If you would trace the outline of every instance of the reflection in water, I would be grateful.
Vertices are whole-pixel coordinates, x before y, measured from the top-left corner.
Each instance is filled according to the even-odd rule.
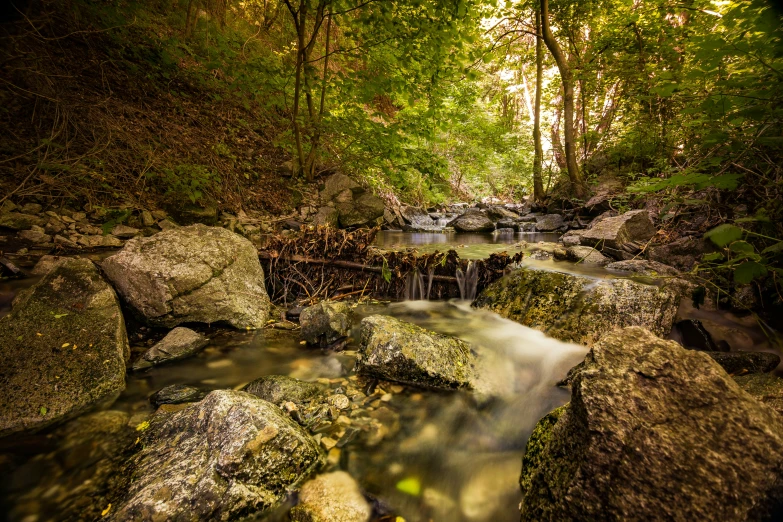
[[[502,232],[478,233],[438,232],[437,233],[417,232],[382,231],[375,238],[374,246],[384,249],[394,249],[415,248],[421,252],[446,251],[450,249],[456,250],[462,258],[476,259],[487,257],[490,253],[503,251],[508,249],[508,245],[513,245],[521,242],[536,243],[542,241],[555,243],[561,234],[555,233],[506,233]]]

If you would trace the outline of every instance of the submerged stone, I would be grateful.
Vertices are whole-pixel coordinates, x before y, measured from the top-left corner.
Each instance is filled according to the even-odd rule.
[[[648,285],[625,279],[597,280],[582,276],[528,268],[521,268],[485,288],[476,301],[475,306],[493,311],[504,317],[543,331],[556,339],[589,345],[611,330],[631,326],[641,326],[663,336],[670,331],[681,297],[675,289],[664,286]]]
[[[337,471],[317,476],[304,484],[299,493],[299,504],[291,510],[290,515],[292,522],[368,522],[372,514],[372,508],[364,497],[356,481],[346,471]]]
[[[237,328],[261,328],[268,317],[270,302],[264,286],[264,275],[255,247],[246,239],[223,228],[209,227],[199,224],[164,231],[148,238],[137,238],[129,240],[121,251],[105,260],[101,266],[120,294],[136,313],[150,325],[172,327],[188,322],[214,323],[226,322]]]
[[[474,377],[474,358],[467,343],[459,339],[426,330],[416,325],[387,316],[373,315],[361,321],[361,347],[356,369],[357,373],[425,387],[447,389],[472,388]]]
[[[323,464],[323,455],[315,441],[277,407],[248,393],[228,390],[211,391],[203,400],[175,413],[155,415],[142,437],[141,449],[131,460],[127,471],[128,483],[119,493],[119,497],[106,519],[115,521],[134,520],[233,520],[252,515],[259,515],[280,503],[289,492]]]
[[[528,443],[520,481],[522,490],[521,521],[558,520],[777,520],[783,512],[783,420],[770,408],[757,402],[703,352],[685,350],[673,341],[663,341],[642,328],[634,327],[611,333],[593,347],[582,370],[575,374],[570,404],[542,419]]]
[[[65,259],[56,264],[38,283],[19,293],[9,314],[0,320],[0,394],[0,436],[27,430],[37,430],[76,416],[99,404],[114,400],[125,387],[125,362],[130,354],[125,326],[116,294],[104,280],[93,263],[86,259]]]
[[[180,404],[190,402],[200,401],[204,394],[201,390],[192,386],[177,384],[167,386],[159,390],[152,395],[149,400],[155,407],[165,404]]]
[[[311,345],[318,345],[325,347],[346,336],[350,333],[351,323],[350,319],[351,309],[348,304],[338,301],[323,301],[317,304],[304,309],[299,316],[301,328],[300,337]]]
[[[255,380],[246,385],[243,390],[271,403],[278,405],[289,401],[301,405],[321,395],[323,391],[319,385],[282,375],[269,375]]]
[[[208,344],[208,339],[202,335],[190,329],[182,327],[177,327],[170,331],[164,338],[149,349],[134,363],[133,368],[135,370],[146,368],[166,362],[188,357],[198,352]]]

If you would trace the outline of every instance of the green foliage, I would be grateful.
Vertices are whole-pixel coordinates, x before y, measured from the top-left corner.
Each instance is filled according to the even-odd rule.
[[[184,196],[194,203],[201,199],[207,194],[215,190],[220,182],[220,176],[216,173],[205,166],[194,164],[182,164],[170,169],[165,169],[161,172],[157,174],[150,174],[151,177],[156,177],[163,186],[167,195]]]

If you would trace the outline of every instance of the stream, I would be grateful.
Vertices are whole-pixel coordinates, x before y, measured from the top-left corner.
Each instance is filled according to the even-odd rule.
[[[198,356],[127,375],[126,389],[110,409],[130,414],[129,426],[139,424],[153,412],[148,397],[167,384],[193,385],[205,391],[239,387],[263,375],[284,375],[343,388],[351,386],[370,392],[360,407],[379,424],[376,434],[347,443],[330,455],[328,468],[348,470],[381,512],[385,509],[409,522],[442,521],[518,521],[519,488],[518,479],[525,442],[539,418],[569,400],[569,391],[554,384],[588,352],[586,347],[561,342],[490,312],[473,309],[468,301],[439,301],[371,302],[357,305],[351,341],[344,352],[326,352],[301,346],[297,331],[269,329],[246,331],[199,327],[210,339],[210,343]],[[435,331],[463,338],[480,356],[483,379],[493,385],[479,393],[442,393],[389,383],[369,384],[354,374],[359,319],[372,314],[387,314]],[[6,469],[0,490],[0,506],[8,520],[31,522],[58,519],[60,501],[91,476],[98,463],[81,455],[104,440],[86,440],[76,448],[62,449],[53,434],[37,434],[0,445],[0,466]],[[529,249],[540,241],[553,241],[557,234],[475,234],[382,232],[375,245],[384,248],[414,247],[424,251],[455,245],[461,257],[476,259],[513,247]],[[696,309],[683,302],[679,318],[698,317],[718,339],[726,339],[734,349],[766,349],[764,336],[748,318]],[[525,259],[522,264],[534,268],[578,273],[598,279],[621,276],[604,269],[545,259]],[[257,520],[285,521],[289,503]],[[28,280],[9,286],[15,292],[32,281]]]

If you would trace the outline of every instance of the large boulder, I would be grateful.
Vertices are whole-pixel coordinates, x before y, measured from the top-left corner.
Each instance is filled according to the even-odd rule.
[[[611,263],[606,266],[607,269],[616,271],[653,277],[662,276],[676,276],[680,274],[677,270],[670,266],[654,261],[639,259],[631,260],[616,261]]]
[[[372,514],[372,508],[364,497],[356,481],[346,471],[337,471],[318,476],[304,484],[299,493],[299,504],[291,510],[290,517],[293,522],[368,522]]]
[[[604,252],[618,259],[629,259],[639,252],[644,245],[655,235],[656,230],[646,210],[637,210],[627,212],[621,215],[604,219],[598,222],[582,234],[580,240],[581,245],[595,246]]]
[[[198,352],[208,344],[208,339],[199,333],[184,327],[177,327],[170,331],[164,338],[149,349],[134,363],[133,368],[135,370],[143,369],[170,361],[176,360],[188,357]]]
[[[225,229],[197,224],[164,231],[148,238],[136,238],[129,241],[121,251],[105,260],[101,266],[120,294],[136,314],[153,326],[173,327],[186,322],[217,323],[226,322],[237,328],[260,328],[267,321],[270,304],[264,285],[264,274],[254,246],[246,239]]]
[[[142,436],[140,450],[131,460],[125,474],[129,479],[107,518],[114,521],[135,520],[169,520],[174,521],[207,520],[232,520],[263,512],[275,506],[295,487],[323,464],[323,456],[316,442],[277,407],[248,393],[229,390],[212,391],[201,401],[175,413],[155,415]]]
[[[115,292],[104,280],[93,263],[85,259],[64,259],[52,268],[38,283],[19,293],[9,314],[0,320],[0,397],[0,437],[25,430],[37,430],[78,415],[97,405],[113,401],[125,387],[125,363],[130,354],[123,316]]]
[[[643,326],[660,336],[670,332],[680,301],[680,294],[678,290],[667,285],[658,286],[644,284],[626,279],[597,280],[582,276],[528,268],[521,268],[485,288],[476,301],[475,306],[487,309],[527,326],[539,329],[556,339],[590,345],[610,330],[630,326]]]
[[[497,222],[503,220],[515,220],[519,218],[519,215],[512,211],[500,206],[491,206],[486,209],[486,214],[493,222]]]
[[[713,361],[701,352],[687,351],[674,342],[661,340],[642,328],[634,327],[611,333],[593,347],[582,370],[574,376],[570,403],[542,419],[528,443],[520,481],[522,490],[521,521],[560,520],[719,520],[724,521],[779,520],[783,510],[783,423],[776,412],[748,395]]]
[[[473,387],[474,377],[474,358],[467,343],[459,339],[426,330],[416,325],[387,316],[373,315],[361,320],[361,345],[356,367],[357,373],[388,380],[401,382],[431,388],[452,389]]]
[[[562,227],[564,224],[563,216],[560,214],[548,214],[544,215],[536,216],[536,231],[543,232],[550,232],[555,231]]]
[[[469,210],[458,216],[446,225],[453,227],[456,231],[463,232],[482,232],[493,231],[495,227],[494,223],[483,213],[477,210]]]
[[[363,187],[344,174],[336,173],[329,177],[325,182],[324,187],[320,194],[321,204],[327,206],[332,206],[337,210],[339,226],[346,227],[373,224],[383,216],[385,208],[383,200],[366,191]]]
[[[351,323],[350,319],[351,309],[347,303],[336,301],[322,301],[317,304],[306,308],[302,311],[299,318],[301,327],[300,337],[309,344],[325,347],[350,334]]]

